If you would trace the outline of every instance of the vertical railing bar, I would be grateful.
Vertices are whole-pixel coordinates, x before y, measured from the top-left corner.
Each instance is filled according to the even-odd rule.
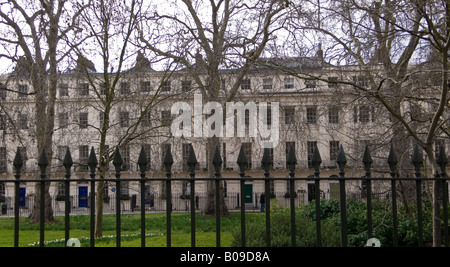
[[[90,227],[90,246],[93,247],[95,246],[95,168],[94,171],[91,175],[91,190],[90,195],[91,193],[90,202]]]
[[[191,247],[195,247],[196,246],[195,241],[196,232],[195,234],[196,226],[195,217],[195,168],[198,162],[197,161],[194,150],[192,145],[190,145],[189,150],[188,158],[187,160],[187,164],[189,168],[190,182],[190,206],[191,228]]]
[[[240,211],[241,215],[241,246],[244,247],[246,246],[246,236],[245,231],[246,233],[245,218],[245,193],[245,180],[243,179],[240,182],[240,202],[241,207]],[[241,172],[240,174],[241,178],[245,178],[244,177],[245,173]]]
[[[196,246],[195,242],[196,236],[195,230],[196,232],[196,223],[195,218],[196,220],[195,207],[195,172],[191,172],[190,183],[191,190],[190,195],[190,199],[191,219],[191,247],[195,247]]]
[[[166,183],[166,225],[167,243],[167,247],[171,247],[171,213],[172,209],[171,189],[171,182],[170,178],[171,174],[167,173],[166,174],[167,178]]]
[[[115,177],[117,178],[116,185],[116,230],[116,247],[120,247],[121,245],[121,209],[120,205],[121,197],[121,186],[120,177]]]
[[[46,169],[48,165],[48,161],[45,150],[43,148],[38,162],[38,167],[39,165],[41,173],[40,192],[40,247],[44,247],[45,231],[45,190],[46,182],[45,184],[46,176]]]
[[[189,176],[190,174],[190,189],[191,187],[190,196],[190,201],[191,223],[191,247],[195,247],[196,246],[195,242],[196,232],[195,234],[196,227],[196,223],[195,218],[196,220],[195,207],[195,168],[198,163],[197,159],[196,158],[194,150],[192,145],[190,145],[188,158],[187,163],[189,167],[190,171]]]
[[[68,150],[67,148],[63,162],[63,166],[65,167],[65,216],[65,244],[67,247],[67,243],[70,237],[69,230],[70,232],[70,186],[71,168],[73,164],[73,163],[69,148]]]
[[[367,225],[368,231],[367,233],[368,239],[372,238],[372,185],[370,177],[370,173],[369,175],[366,175],[367,187],[366,189],[367,193],[367,217]]]
[[[396,186],[397,166],[398,162],[394,148],[393,144],[391,143],[390,151],[388,156],[387,163],[389,164],[390,170],[390,174],[392,178],[391,183],[392,205],[393,228],[393,246],[396,247],[398,246],[398,226],[397,205],[397,193]]]
[[[273,164],[272,158],[270,157],[270,153],[269,148],[264,148],[263,159],[262,157],[261,164],[264,170],[265,196],[265,206],[266,228],[266,237],[267,247],[271,247],[271,239],[270,218],[270,174],[269,169],[271,164]]]
[[[173,163],[173,159],[170,146],[167,146],[167,148],[163,162],[165,166],[166,172],[166,227],[167,241],[166,245],[167,247],[171,247],[171,221],[172,201],[171,180],[171,176],[172,174],[171,170]]]
[[[372,192],[371,171],[371,165],[373,162],[368,145],[366,145],[362,162],[363,162],[365,170],[366,189],[367,213],[367,239],[373,238],[372,237]]]
[[[221,245],[220,238],[221,240],[220,229],[220,181],[220,177],[216,176],[218,175],[216,173],[215,188],[215,208],[216,228],[216,247],[220,247]]]
[[[372,185],[370,177],[370,172],[367,174],[366,172],[366,181],[367,191],[366,189],[367,197],[366,195],[367,203],[367,226],[368,230],[367,235],[368,239],[372,238]]]
[[[121,209],[120,205],[121,197],[121,188],[120,171],[118,172],[116,172],[116,180],[117,178],[116,185],[116,247],[120,247],[121,245]]]
[[[214,167],[215,187],[215,206],[216,228],[216,247],[220,247],[221,245],[220,238],[221,240],[220,225],[220,205],[221,207],[220,198],[220,187],[221,167],[223,162],[221,157],[220,155],[220,151],[219,146],[217,146],[212,160],[212,163]]]
[[[90,246],[93,247],[95,246],[95,181],[96,169],[98,162],[95,153],[94,149],[92,146],[88,161],[88,163],[90,170],[90,176],[91,180],[90,185],[91,188],[90,193],[91,194],[90,199]]]
[[[421,179],[417,179],[416,182],[416,187],[417,207],[417,214],[418,234],[418,246],[421,247],[423,246],[423,230],[422,211],[422,205],[421,186]]]
[[[141,179],[140,183],[141,197],[140,201],[141,203],[141,228],[141,247],[145,247],[146,245],[146,231],[145,226],[146,228],[145,215],[145,175],[145,171],[141,172]]]
[[[322,247],[321,236],[321,221],[320,200],[320,179],[319,181],[320,175],[320,165],[322,162],[322,160],[316,143],[312,159],[312,164],[314,168],[314,173],[315,195],[315,202],[316,224],[316,243],[318,247]]]
[[[42,173],[41,176],[42,182],[41,180],[40,193],[40,247],[44,247],[44,242],[45,238],[44,234],[45,228],[45,179],[45,173]]]
[[[271,238],[270,219],[270,182],[268,173],[263,174],[266,176],[265,185],[265,207],[266,227],[266,235],[267,241],[266,239],[267,244],[267,248],[271,246]]]
[[[342,145],[341,144],[338,154],[337,159],[336,161],[339,166],[339,172],[340,204],[341,226],[341,239],[342,245],[343,247],[347,247],[347,227],[346,204],[346,200],[345,177],[345,166],[347,161],[346,158]]]
[[[241,210],[240,208],[241,214],[241,246],[244,247],[246,246],[246,236],[245,231],[246,233],[245,218],[245,204],[246,206],[245,197],[245,166],[248,164],[247,159],[244,150],[243,146],[241,146],[237,161],[239,168],[239,174],[241,179],[240,182],[240,200]]]
[[[345,247],[347,246],[347,227],[346,208],[346,197],[345,180],[343,176],[341,176],[339,180],[340,190],[340,203],[341,223],[341,230],[342,246]]]
[[[145,196],[146,196],[145,192],[146,172],[148,163],[147,154],[143,146],[142,145],[138,160],[138,164],[140,171],[140,193],[141,191],[140,200],[140,204],[141,210],[140,208],[141,220],[141,247],[145,247],[146,246],[145,241],[146,236],[145,226],[146,228],[145,217]]]
[[[20,187],[20,180],[19,182],[20,176],[20,169],[16,174],[15,176],[16,180],[14,181],[15,185],[15,189],[14,216],[14,247],[18,247],[19,245],[19,219],[20,215],[19,215]]]
[[[414,151],[412,156],[411,161],[414,166],[415,170],[416,184],[416,196],[417,208],[418,240],[418,246],[421,247],[423,246],[423,232],[422,209],[422,205],[421,186],[422,182],[420,169],[423,163],[423,156],[421,148],[416,144],[414,148]]]
[[[448,186],[447,182],[445,178],[446,176],[445,172],[441,174],[442,178],[442,185],[443,213],[444,241],[444,243],[445,247],[449,247],[449,240],[448,225],[449,227],[448,220]]]
[[[116,247],[120,247],[121,245],[121,209],[120,205],[121,197],[121,169],[123,164],[123,160],[120,154],[119,148],[117,146],[114,155],[113,164],[115,168],[116,188]]]
[[[315,203],[316,223],[316,238],[317,246],[320,247],[322,246],[321,235],[321,220],[320,201],[320,182],[317,178],[315,181]]]
[[[439,156],[436,160],[436,161],[439,166],[441,171],[440,172],[441,181],[440,181],[442,188],[442,199],[443,217],[444,239],[444,246],[447,247],[449,246],[448,227],[448,190],[446,178],[447,178],[446,169],[448,162],[444,146],[440,146]],[[436,181],[436,184],[439,184],[439,181]]]
[[[294,147],[291,147],[288,153],[287,159],[286,162],[289,170],[289,174],[290,180],[289,179],[290,186],[290,190],[289,194],[290,198],[291,226],[291,245],[292,247],[296,247],[296,235],[297,235],[296,231],[295,208],[295,179],[294,181],[295,175],[295,165],[297,164],[297,160],[295,155],[295,151]],[[321,235],[316,233],[318,238],[318,243],[321,243],[321,239],[320,237]],[[320,206],[319,208],[319,214],[320,212]],[[317,206],[316,208],[316,213],[317,211]]]
[[[396,247],[398,246],[398,225],[397,206],[397,195],[396,184],[395,173],[391,173],[392,178],[394,178],[391,181],[392,201],[392,206],[393,226],[393,246]]]
[[[171,182],[170,178],[171,174],[172,173],[166,172],[166,220],[166,233],[167,237],[166,238],[166,245],[167,247],[171,247],[171,212],[172,208],[171,197]]]
[[[290,198],[291,226],[291,243],[292,247],[296,247],[296,229],[295,210],[295,188],[294,172],[290,172],[290,174],[289,174],[291,179],[289,180],[290,186],[290,190],[289,195],[290,193]]]
[[[69,196],[70,188],[70,172],[68,173],[66,172],[65,191],[65,243],[67,246],[67,243],[70,237],[70,194]]]
[[[14,213],[14,247],[18,247],[19,245],[19,215],[20,217],[19,211],[20,191],[20,187],[21,169],[23,165],[23,162],[19,147],[17,149],[16,154],[13,163],[16,173],[15,174],[15,179],[14,183],[15,187]]]

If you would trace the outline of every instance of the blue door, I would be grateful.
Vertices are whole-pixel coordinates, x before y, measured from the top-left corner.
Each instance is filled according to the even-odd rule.
[[[25,207],[26,203],[25,199],[26,195],[26,188],[20,188],[19,195],[19,207]]]
[[[78,202],[78,206],[81,207],[88,207],[88,187],[86,186],[81,186],[77,189],[79,189],[78,194],[79,199]]]

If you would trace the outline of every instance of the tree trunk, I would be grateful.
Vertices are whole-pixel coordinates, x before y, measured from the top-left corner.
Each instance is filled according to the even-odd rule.
[[[442,191],[441,182],[439,181],[434,180],[433,183],[433,247],[440,247],[441,245],[441,219],[440,210],[442,202],[442,198],[440,197],[442,193]]]
[[[100,179],[104,179],[107,168],[109,162],[108,158],[109,158],[106,150],[106,146],[107,126],[109,122],[109,118],[110,106],[108,103],[105,107],[105,110],[101,132],[100,145],[99,152],[100,158],[99,171],[98,175]],[[103,236],[103,198],[105,181],[101,180],[97,183],[97,201],[96,212],[95,233],[95,237],[99,238]]]
[[[441,218],[440,211],[442,200],[441,196],[442,192],[441,182],[435,179],[432,184],[433,184],[432,203],[432,216],[433,214],[432,224],[433,232],[432,230],[433,238],[433,247],[441,247]],[[435,173],[437,178],[439,174],[434,152],[433,153],[432,145],[428,144],[424,149],[429,161],[432,168],[432,173]]]
[[[34,223],[38,223],[40,222],[41,200],[41,185],[40,183],[36,183],[35,188],[34,207],[32,212],[29,217],[32,222]],[[53,212],[53,210],[51,204],[52,200],[50,195],[49,193],[50,183],[46,183],[45,188],[45,192],[44,213],[44,218],[45,222],[49,222],[54,221]]]
[[[216,185],[215,181],[207,181],[207,202],[205,208],[204,213],[208,215],[216,215]],[[215,175],[215,171],[214,166],[212,162],[216,147],[220,147],[220,139],[217,137],[212,137],[207,139],[208,163],[208,176],[214,179]],[[223,182],[220,182],[219,192],[220,210],[220,216],[228,216],[229,214],[225,201],[224,197],[223,186]],[[224,157],[221,155],[222,159]]]
[[[44,66],[42,66],[36,71],[37,65],[32,71],[31,78],[33,87],[36,93],[35,112],[35,121],[37,145],[37,159],[38,161],[42,151],[44,148],[49,164],[46,169],[46,179],[49,180],[50,176],[52,153],[52,141],[54,125],[54,110],[56,91],[56,71],[50,71],[48,77]],[[35,188],[35,201],[33,211],[30,215],[31,220],[36,223],[40,222],[41,196],[40,183],[36,183]],[[50,183],[46,183],[45,190],[45,214],[45,222],[53,221],[53,210],[51,204],[51,198],[49,193]],[[56,61],[51,60],[51,67],[56,68]],[[48,95],[45,97],[45,91],[48,87]],[[47,81],[50,81],[47,87]]]
[[[31,71],[30,76],[32,85],[35,92],[35,120],[38,160],[42,150],[45,149],[46,154],[49,164],[47,167],[47,175],[46,179],[50,179],[50,173],[53,153],[52,146],[54,128],[55,110],[56,92],[58,76],[57,71],[57,49],[59,38],[58,34],[59,24],[59,16],[55,16],[51,11],[46,14],[49,16],[49,26],[47,38],[49,60],[48,61],[49,66],[47,70],[47,63],[40,50],[40,46],[37,42],[34,45],[36,49],[35,63],[32,58],[28,58]],[[36,183],[36,197],[33,212],[30,216],[33,222],[40,222],[40,210],[41,206],[40,199],[41,195],[40,184]],[[49,193],[50,183],[47,183],[45,187],[45,221],[53,221],[53,210],[51,204],[51,198]]]
[[[99,181],[97,184],[97,196],[96,211],[95,230],[95,238],[101,238],[103,235],[103,197],[104,181]]]
[[[103,237],[103,202],[105,181],[103,181],[107,168],[109,162],[105,145],[106,134],[102,134],[99,152],[100,156],[100,162],[99,167],[98,176],[100,180],[97,184],[97,192],[96,190],[97,196],[96,211],[95,230],[95,238],[99,238]],[[103,126],[106,130],[106,121]]]

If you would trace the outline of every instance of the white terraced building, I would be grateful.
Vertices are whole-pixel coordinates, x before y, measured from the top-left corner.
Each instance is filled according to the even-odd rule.
[[[149,161],[148,177],[166,177],[162,161],[166,150],[169,145],[174,158],[173,177],[188,177],[186,161],[191,144],[198,160],[196,177],[207,177],[206,137],[175,137],[171,131],[171,122],[180,115],[170,113],[173,104],[180,101],[188,103],[193,111],[195,96],[200,93],[188,72],[181,70],[166,72],[153,70],[144,57],[139,54],[134,68],[126,72],[117,83],[114,101],[108,123],[104,124],[104,74],[96,72],[94,66],[88,67],[89,79],[84,73],[81,66],[59,75],[56,109],[51,177],[64,178],[62,163],[66,150],[70,149],[74,163],[72,178],[86,178],[86,182],[71,183],[70,192],[73,208],[87,208],[90,204],[88,200],[90,190],[87,162],[91,146],[99,156],[100,132],[103,125],[109,128],[106,141],[107,154],[112,155],[117,144],[121,143],[120,150],[124,161],[122,177],[139,177],[138,158],[141,146],[146,150]],[[380,105],[359,94],[352,84],[338,83],[345,80],[364,87],[370,83],[357,66],[334,66],[324,63],[319,50],[318,56],[281,59],[261,59],[259,64],[252,67],[244,79],[233,102],[254,103],[267,103],[269,116],[265,120],[270,130],[279,125],[279,136],[277,144],[270,151],[272,162],[271,177],[288,177],[286,159],[289,148],[294,148],[297,159],[296,176],[307,177],[313,174],[311,161],[316,145],[321,155],[321,178],[339,174],[335,160],[341,144],[345,150],[348,159],[346,176],[363,176],[361,159],[366,145],[370,147],[374,161],[373,168],[387,169],[386,159],[392,134],[390,116]],[[19,62],[14,73],[1,77],[0,146],[0,201],[6,202],[9,208],[14,195],[13,183],[1,183],[1,180],[14,180],[12,161],[18,147],[24,161],[21,189],[21,207],[28,207],[34,193],[34,183],[26,184],[27,179],[36,178],[38,170],[34,128],[39,119],[34,116],[33,106],[34,96],[26,74],[21,70]],[[220,151],[223,158],[223,177],[239,177],[237,161],[239,150],[243,146],[248,162],[246,176],[250,177],[262,177],[261,162],[263,151],[261,134],[251,137],[248,131],[256,114],[246,111],[244,115],[245,137],[222,137]],[[145,193],[149,198],[146,208],[150,209],[163,208],[165,189],[163,181],[148,182]],[[313,182],[299,181],[295,183],[296,203],[305,203],[314,198],[315,186]],[[122,193],[130,204],[127,209],[141,206],[139,184],[123,183]],[[259,194],[264,191],[263,182],[249,180],[246,184],[246,194],[250,195],[247,205],[255,207],[259,205]],[[271,184],[271,190],[281,203],[288,203],[289,184],[285,181],[276,181]],[[237,207],[235,194],[239,191],[239,182],[228,181],[225,186],[229,208]],[[338,192],[337,181],[321,182],[320,188],[322,198],[334,198]],[[220,78],[224,97],[235,76],[233,70],[222,70]],[[188,182],[174,181],[172,191],[173,195],[182,196],[189,192]],[[63,185],[53,183],[49,193],[57,200],[65,194]],[[114,183],[106,183],[104,201],[115,196]],[[350,182],[346,189],[358,193],[364,187],[361,181]],[[183,210],[189,206],[184,198],[179,198],[173,209]],[[196,190],[200,199],[205,196],[205,182],[199,181]],[[114,166],[110,162],[106,177],[114,177]],[[65,208],[55,200],[54,211]],[[276,105],[280,107],[277,118],[273,117]],[[131,136],[129,143],[123,141],[126,135]],[[436,145],[445,145],[445,141],[437,140]],[[223,114],[224,129],[228,118]],[[226,103],[221,103],[225,115]],[[80,58],[79,64],[89,62]],[[209,116],[202,114],[202,122]]]

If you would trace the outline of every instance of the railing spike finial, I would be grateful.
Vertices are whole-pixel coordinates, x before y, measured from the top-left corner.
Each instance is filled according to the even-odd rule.
[[[340,147],[337,157],[336,161],[339,165],[339,163],[344,164],[348,163],[347,162],[346,156],[342,145],[340,145]]]
[[[414,166],[415,170],[415,174],[417,178],[418,177],[420,176],[420,169],[423,164],[423,155],[422,150],[417,143],[414,147],[413,155],[412,156],[411,161]]]
[[[187,162],[188,167],[189,165],[190,171],[191,173],[195,171],[195,168],[198,162],[196,158],[195,152],[193,148],[192,143],[189,147],[189,152]]]
[[[44,167],[48,166],[49,163],[48,160],[45,150],[45,149],[44,147],[41,151],[41,152],[38,163],[39,166],[46,166]]]
[[[113,164],[115,167],[116,171],[120,170],[123,164],[123,160],[120,153],[118,146],[117,145],[114,153]]]
[[[213,160],[212,162],[217,164],[221,164],[223,163],[222,159],[220,155],[220,150],[218,146],[217,146],[215,150],[214,157],[213,155]]]
[[[322,160],[316,143],[315,146],[314,152],[312,157],[311,162],[313,166],[315,171],[315,175],[318,176],[319,170],[320,169],[320,165],[322,162]]]
[[[171,168],[174,162],[173,159],[171,149],[170,145],[169,147],[168,145],[165,154],[165,156],[163,162],[165,166],[166,170],[167,173],[171,172]]]
[[[398,161],[393,144],[391,143],[390,151],[388,157],[387,161],[389,165],[390,169],[390,173],[393,178],[394,176],[395,178],[396,172]]]
[[[239,167],[240,171],[240,173],[244,173],[245,168],[248,162],[245,153],[243,145],[241,145],[240,151],[238,156],[237,163]]]
[[[417,143],[414,147],[414,149],[412,157],[412,163],[415,164],[422,164],[423,162],[423,156],[422,151]]]
[[[342,145],[340,145],[340,148],[337,156],[336,163],[337,163],[339,167],[339,171],[342,177],[344,173],[345,166],[347,162],[346,156]]]
[[[215,151],[212,162],[214,166],[216,174],[216,177],[219,172],[220,174],[220,168],[223,162],[221,157],[220,155],[220,151],[218,145],[215,150]]]
[[[71,168],[73,164],[73,159],[72,161],[71,153],[69,148],[67,148],[66,151],[63,162],[63,165],[66,169],[67,170]]]
[[[269,148],[264,148],[263,157],[261,161],[261,164],[266,174],[267,173],[268,173],[270,165],[272,162],[270,157],[270,153]]]
[[[436,158],[436,162],[439,166],[441,170],[441,174],[445,174],[446,171],[446,167],[448,163],[448,161],[445,150],[444,146],[440,146],[439,153],[439,155],[437,159]]]
[[[23,165],[23,161],[20,151],[19,147],[17,147],[17,149],[15,157],[13,161],[13,165],[16,170],[16,172],[20,172],[20,168],[21,169]]]
[[[142,146],[140,152],[138,160],[138,162],[137,162],[141,171],[141,172],[145,172],[147,169],[148,162],[147,155],[146,150],[145,152],[144,146]]]
[[[88,161],[88,165],[90,168],[91,172],[95,172],[95,169],[98,163],[98,162],[95,152],[94,147],[91,147],[90,155],[89,156]]]
[[[295,167],[295,166],[297,163],[297,159],[295,154],[295,150],[294,147],[291,147],[289,150],[286,162],[288,166],[290,172],[294,171]]]
[[[390,150],[387,161],[390,167],[391,171],[391,172],[395,172],[396,167],[398,162],[395,151],[393,144],[391,144]]]
[[[364,154],[362,162],[363,162],[366,173],[367,176],[368,171],[370,174],[370,169],[373,162],[373,160],[371,156],[370,150],[368,145],[366,145],[365,148]]]
[[[45,173],[46,169],[49,164],[49,163],[45,150],[45,148],[43,148],[41,152],[41,154],[39,158],[38,165],[40,167],[41,171],[41,173]]]

